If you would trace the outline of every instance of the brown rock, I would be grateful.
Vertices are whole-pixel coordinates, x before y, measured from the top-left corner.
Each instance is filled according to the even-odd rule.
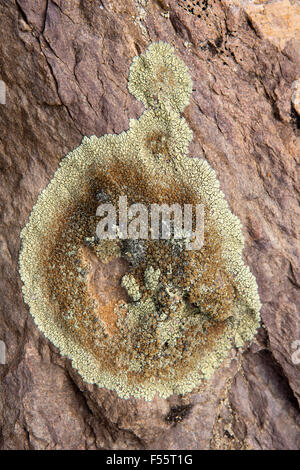
[[[247,0],[243,2],[245,10],[262,35],[266,37],[282,51],[290,40],[296,39],[299,44],[300,32],[300,6],[298,0],[256,0],[252,3],[251,0]]]
[[[293,359],[293,343],[300,339],[299,302],[299,217],[297,168],[300,152],[299,118],[291,106],[292,83],[300,77],[299,34],[297,27],[298,3],[292,0],[277,2],[258,2],[254,7],[247,2],[208,0],[204,2],[165,0],[106,1],[20,0],[0,3],[1,32],[0,77],[6,84],[6,105],[0,104],[1,234],[1,294],[0,339],[6,343],[7,363],[0,366],[0,449],[160,449],[202,449],[215,448],[296,449],[300,447],[299,409],[300,389],[299,365]],[[18,270],[19,235],[39,194],[51,178],[62,156],[79,145],[83,135],[118,133],[128,128],[128,119],[139,116],[143,107],[127,92],[127,77],[132,58],[156,39],[172,43],[189,68],[195,85],[192,99],[184,114],[194,132],[189,154],[206,158],[216,171],[231,208],[243,223],[246,242],[245,259],[257,279],[261,298],[263,327],[258,333],[256,343],[244,354],[234,351],[210,381],[184,397],[157,398],[151,402],[140,400],[122,400],[113,392],[84,383],[79,375],[37,329],[23,301]],[[292,22],[283,23],[289,14]]]

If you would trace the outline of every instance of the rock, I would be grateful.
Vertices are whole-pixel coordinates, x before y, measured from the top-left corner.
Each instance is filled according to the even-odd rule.
[[[300,116],[300,79],[296,80],[292,83],[292,88],[293,92],[291,100],[295,111]]]
[[[161,449],[206,449],[213,448],[296,449],[300,447],[299,409],[300,389],[299,365],[295,360],[293,343],[300,339],[299,303],[300,280],[297,223],[299,216],[297,184],[297,163],[300,153],[299,117],[292,96],[295,91],[291,86],[299,77],[300,70],[298,16],[299,5],[296,1],[262,2],[207,0],[202,2],[174,0],[82,1],[65,2],[60,0],[20,0],[1,3],[0,18],[5,27],[1,31],[0,78],[6,85],[6,104],[0,104],[0,165],[3,183],[1,187],[1,299],[0,338],[6,345],[6,364],[0,366],[0,449]],[[83,135],[118,133],[128,129],[128,119],[140,116],[143,108],[128,92],[126,87],[129,67],[133,57],[145,49],[150,42],[162,40],[172,44],[188,66],[193,79],[192,101],[183,113],[194,133],[189,155],[206,158],[217,174],[231,209],[243,222],[245,241],[244,259],[256,277],[262,304],[262,326],[253,345],[244,353],[233,351],[211,380],[185,396],[173,396],[166,400],[157,398],[151,402],[136,399],[122,400],[113,392],[86,384],[69,363],[37,329],[23,301],[18,271],[19,235],[39,194],[51,179],[62,157],[80,144]]]
[[[243,3],[246,11],[254,26],[257,27],[261,34],[266,37],[282,51],[290,40],[296,40],[299,45],[300,29],[300,4],[295,0],[254,0],[254,2],[250,0],[246,0]]]

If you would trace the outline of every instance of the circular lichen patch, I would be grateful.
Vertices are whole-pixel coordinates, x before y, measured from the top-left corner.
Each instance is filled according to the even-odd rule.
[[[175,111],[181,112],[188,103],[192,89],[192,81],[189,75],[187,67],[181,59],[174,54],[174,48],[168,44],[161,41],[160,42],[151,44],[148,48],[146,53],[134,58],[130,71],[129,90],[138,100],[142,101],[146,108],[155,106],[158,101],[164,101],[172,106]]]
[[[20,272],[25,300],[38,327],[71,361],[85,381],[115,390],[122,399],[132,396],[151,400],[157,392],[163,397],[189,392],[219,367],[233,345],[239,346],[252,339],[259,324],[260,303],[255,279],[242,260],[243,239],[240,222],[231,212],[220,189],[215,173],[206,161],[188,157],[187,153],[192,134],[186,122],[171,105],[175,91],[180,89],[179,83],[190,83],[188,73],[169,46],[160,43],[151,46],[144,56],[156,54],[151,75],[144,75],[139,89],[151,92],[153,79],[160,65],[174,74],[173,64],[179,64],[172,86],[152,107],[151,100],[147,102],[149,107],[139,119],[131,121],[129,130],[118,135],[84,138],[80,146],[64,158],[48,187],[42,192],[21,235]],[[204,212],[204,243],[201,249],[187,250],[186,234],[168,239],[128,239],[116,231],[116,238],[103,240],[97,237],[96,229],[100,217],[96,215],[98,204],[109,203],[117,208],[121,197],[126,196],[128,205],[142,203],[147,210],[154,204],[202,205]],[[132,67],[129,88],[139,78]]]

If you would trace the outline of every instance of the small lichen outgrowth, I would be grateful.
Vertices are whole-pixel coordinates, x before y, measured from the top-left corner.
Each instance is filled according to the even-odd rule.
[[[192,82],[186,66],[182,60],[175,55],[173,46],[161,41],[160,42],[151,44],[148,48],[146,53],[136,57],[133,61],[130,70],[130,79],[128,87],[130,92],[139,100],[142,101],[146,108],[153,107],[159,102],[163,101],[172,107],[176,112],[181,112],[188,103],[192,89]]]
[[[129,90],[145,104],[146,109],[140,118],[131,120],[129,130],[118,135],[84,138],[82,144],[64,158],[50,183],[40,196],[21,235],[20,274],[23,281],[24,298],[38,327],[71,361],[73,365],[87,382],[115,390],[121,398],[135,397],[151,400],[157,392],[162,397],[190,392],[203,380],[207,380],[222,363],[231,347],[240,346],[252,339],[259,325],[260,302],[255,279],[241,258],[244,242],[240,221],[231,212],[220,188],[214,171],[205,160],[188,157],[188,146],[193,134],[180,113],[188,102],[192,87],[187,68],[171,46],[161,42],[150,45],[146,53],[134,59],[129,78]],[[186,250],[186,232],[181,237],[162,240],[142,239],[124,239],[119,232],[116,239],[100,240],[96,235],[98,204],[109,202],[117,206],[119,197],[126,195],[129,204],[142,203],[149,208],[151,204],[203,204],[205,217],[204,246],[197,250]]]
[[[133,301],[138,301],[141,297],[141,296],[138,283],[132,275],[127,275],[127,274],[123,276],[121,286],[126,288],[128,294]]]
[[[149,266],[146,270],[144,275],[145,287],[150,291],[155,291],[156,287],[157,288],[160,275],[160,269],[155,270],[152,266]]]

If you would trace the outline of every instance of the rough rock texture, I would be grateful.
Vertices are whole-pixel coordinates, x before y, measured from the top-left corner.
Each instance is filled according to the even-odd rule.
[[[292,96],[292,105],[296,113],[300,116],[300,80],[295,80],[292,85],[292,89],[294,90]]]
[[[187,1],[181,0],[73,0],[3,0],[0,6],[0,78],[7,86],[6,105],[0,105],[1,227],[1,290],[0,339],[6,343],[7,363],[0,366],[0,449],[158,449],[162,447],[172,449],[296,449],[300,447],[300,367],[295,360],[293,345],[300,337],[299,298],[300,279],[297,228],[299,224],[299,185],[297,181],[300,150],[300,119],[292,104],[293,82],[300,77],[300,37],[296,22],[284,20],[299,14],[299,2],[291,0],[261,2],[218,0]],[[70,364],[38,331],[23,301],[17,263],[20,244],[19,234],[38,195],[50,180],[62,156],[80,144],[83,135],[118,133],[128,128],[128,118],[139,116],[143,108],[126,90],[129,66],[134,56],[156,39],[172,43],[188,66],[194,83],[192,99],[184,114],[194,132],[190,153],[207,159],[217,174],[232,210],[242,220],[246,241],[245,260],[257,278],[262,304],[262,325],[255,343],[243,353],[234,351],[210,381],[190,394],[146,402],[134,399],[122,400],[113,392],[85,384]]]

